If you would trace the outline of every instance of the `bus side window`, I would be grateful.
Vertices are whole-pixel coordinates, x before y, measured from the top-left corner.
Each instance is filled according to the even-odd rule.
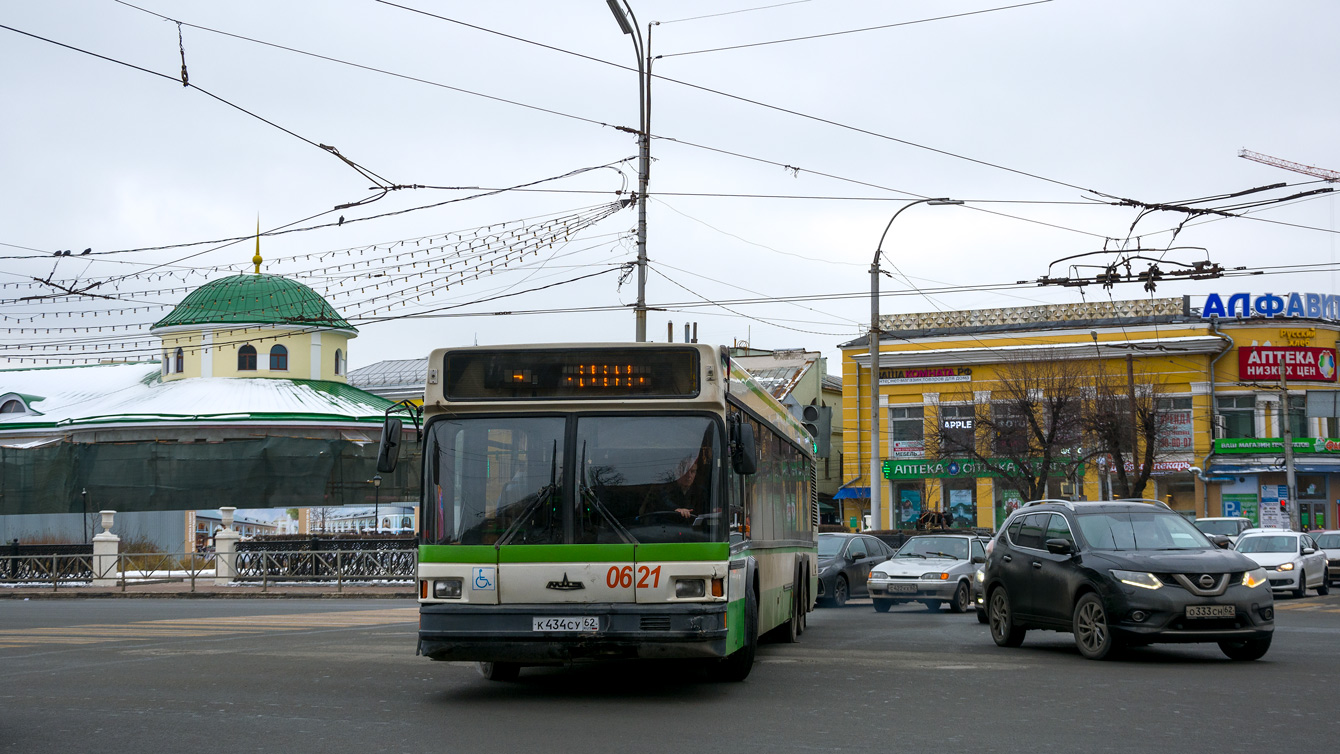
[[[737,474],[732,463],[726,463],[727,506],[729,527],[729,538],[731,543],[741,542],[751,538],[749,510],[749,491],[752,485],[753,476]],[[740,414],[733,411],[730,418],[738,420]]]

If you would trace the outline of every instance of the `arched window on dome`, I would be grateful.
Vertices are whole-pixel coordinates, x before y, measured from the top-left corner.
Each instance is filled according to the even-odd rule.
[[[282,345],[276,344],[271,348],[269,356],[269,369],[275,371],[287,371],[288,367],[288,350]]]
[[[0,408],[0,413],[27,413],[27,408],[23,402],[17,399],[12,399],[5,402]]]
[[[257,370],[257,353],[254,347],[250,345],[245,345],[238,349],[238,362],[237,369],[240,371],[253,371]]]
[[[174,356],[174,368],[177,373],[184,371],[184,354],[183,349],[179,347],[176,350]]]
[[[164,376],[170,373],[170,367],[171,363],[169,357],[169,353],[165,350],[162,354],[162,372]]]
[[[344,357],[341,349],[336,349],[334,356],[334,374],[338,376],[344,374]]]

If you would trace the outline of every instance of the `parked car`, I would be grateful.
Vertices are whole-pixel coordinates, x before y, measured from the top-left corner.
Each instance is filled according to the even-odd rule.
[[[850,596],[865,596],[868,575],[872,567],[887,560],[892,554],[892,549],[876,537],[861,534],[819,533],[818,538],[818,568],[819,590],[817,596],[823,603],[837,607],[843,606]]]
[[[1158,643],[1216,642],[1223,653],[1233,660],[1255,660],[1267,654],[1273,634],[1274,601],[1265,569],[1240,552],[1218,548],[1189,521],[1162,503],[1127,501],[1034,501],[1021,506],[1005,523],[987,555],[983,582],[990,633],[997,646],[1019,647],[1029,629],[1071,632],[1081,656],[1092,659],[1106,659],[1122,646]]]
[[[1340,531],[1334,530],[1318,532],[1313,534],[1314,539],[1325,555],[1328,565],[1328,575],[1332,582],[1340,580]]]
[[[969,535],[936,534],[914,536],[907,540],[894,556],[871,570],[868,587],[876,612],[887,612],[894,603],[921,602],[930,610],[937,610],[947,601],[952,612],[960,613],[970,609],[973,574],[975,569],[974,558],[984,558],[985,539]]]
[[[1237,539],[1243,531],[1256,526],[1250,519],[1243,517],[1208,517],[1195,519],[1194,525],[1207,535],[1227,536],[1231,544],[1236,544]]]
[[[1243,533],[1234,549],[1266,568],[1269,573],[1269,582],[1272,590],[1290,592],[1296,597],[1304,597],[1308,588],[1316,588],[1319,595],[1329,594],[1330,577],[1328,571],[1327,556],[1309,534],[1277,529],[1253,529]]]

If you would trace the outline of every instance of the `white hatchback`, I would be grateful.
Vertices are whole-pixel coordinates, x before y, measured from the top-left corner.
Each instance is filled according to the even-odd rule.
[[[1290,531],[1270,529],[1246,531],[1241,535],[1234,549],[1266,568],[1271,590],[1290,592],[1296,597],[1303,597],[1309,588],[1316,588],[1318,594],[1324,595],[1329,593],[1330,578],[1326,556],[1309,534]]]

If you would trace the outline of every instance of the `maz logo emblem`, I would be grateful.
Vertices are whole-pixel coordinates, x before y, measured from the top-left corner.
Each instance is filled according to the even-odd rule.
[[[571,591],[584,589],[584,584],[580,582],[574,582],[569,580],[565,571],[562,581],[551,581],[546,584],[546,588],[549,589],[564,591]]]

